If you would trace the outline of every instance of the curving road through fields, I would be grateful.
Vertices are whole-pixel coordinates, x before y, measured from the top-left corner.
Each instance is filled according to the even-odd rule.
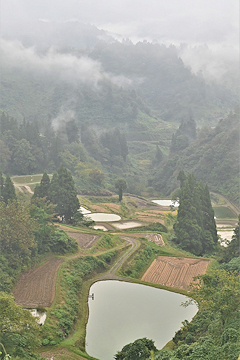
[[[121,238],[125,240],[130,244],[131,244],[131,248],[119,258],[109,271],[103,275],[98,278],[99,280],[106,279],[125,279],[122,277],[120,277],[115,274],[116,272],[128,257],[138,248],[139,244],[137,240],[133,238],[125,236],[121,236]]]

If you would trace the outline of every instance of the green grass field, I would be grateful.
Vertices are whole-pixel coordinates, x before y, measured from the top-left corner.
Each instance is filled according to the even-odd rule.
[[[42,174],[33,174],[35,175],[30,175],[14,176],[11,178],[12,180],[15,184],[24,185],[29,185],[35,183],[40,183],[42,176]],[[49,175],[50,179],[52,176],[53,175]]]

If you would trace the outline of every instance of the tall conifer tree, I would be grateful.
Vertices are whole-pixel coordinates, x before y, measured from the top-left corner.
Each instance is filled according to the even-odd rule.
[[[216,226],[214,218],[214,212],[212,208],[208,187],[203,185],[203,183],[197,181],[193,174],[189,174],[184,181],[182,181],[184,177],[182,171],[178,178],[181,182],[181,188],[180,203],[178,211],[177,221],[174,226],[175,233],[179,243],[183,249],[198,255],[212,251],[217,243],[217,235]]]
[[[17,199],[15,189],[12,181],[9,175],[7,175],[5,181],[2,192],[2,196],[5,203],[7,204],[15,200],[16,201]]]
[[[36,197],[41,197],[39,198],[47,197],[50,185],[50,179],[46,171],[44,171],[41,181],[39,185],[35,187],[34,194],[33,196]]]
[[[66,222],[70,222],[73,217],[76,213],[80,206],[79,201],[77,197],[77,193],[73,179],[71,173],[61,164],[56,173],[54,173],[51,182],[48,193],[48,197],[52,203],[56,204],[56,213],[60,216],[64,218]]]
[[[1,169],[0,171],[0,201],[2,199],[3,193],[3,189],[4,181]]]

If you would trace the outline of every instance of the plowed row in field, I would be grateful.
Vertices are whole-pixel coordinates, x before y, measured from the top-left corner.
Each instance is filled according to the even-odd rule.
[[[154,283],[171,287],[187,290],[191,282],[193,282],[193,277],[203,274],[206,272],[209,262],[208,260],[196,259],[185,258],[169,257],[160,256],[156,259],[155,259],[151,265],[145,273],[142,278],[143,281]]]
[[[76,240],[79,246],[79,247],[84,249],[86,248],[90,248],[99,238],[99,236],[92,234],[86,234],[78,232],[68,231],[65,230],[65,231],[68,235]]]
[[[39,306],[48,307],[52,304],[55,294],[55,286],[57,275],[58,270],[63,260],[58,258],[53,258],[42,265],[36,269],[22,275],[19,280],[16,288],[14,292],[14,296],[17,303],[27,307],[35,307]]]

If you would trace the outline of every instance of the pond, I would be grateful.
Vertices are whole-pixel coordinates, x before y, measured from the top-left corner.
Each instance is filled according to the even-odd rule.
[[[159,205],[164,206],[171,206],[178,207],[179,205],[180,204],[176,201],[177,202],[170,200],[153,200],[151,201]]]
[[[107,213],[90,213],[92,214],[87,214],[87,217],[96,222],[112,222],[121,220],[121,217],[119,215]]]
[[[113,356],[124,347],[123,346],[140,338],[146,337],[153,340],[157,348],[161,349],[167,342],[171,340],[175,333],[182,325],[182,321],[186,320],[190,321],[197,312],[197,305],[191,305],[186,308],[180,305],[188,299],[183,295],[160,289],[155,288],[148,286],[112,280],[96,282],[90,289],[90,294],[94,293],[94,300],[89,299],[89,317],[87,325],[86,338],[86,350],[89,355],[101,360],[113,360]]]

